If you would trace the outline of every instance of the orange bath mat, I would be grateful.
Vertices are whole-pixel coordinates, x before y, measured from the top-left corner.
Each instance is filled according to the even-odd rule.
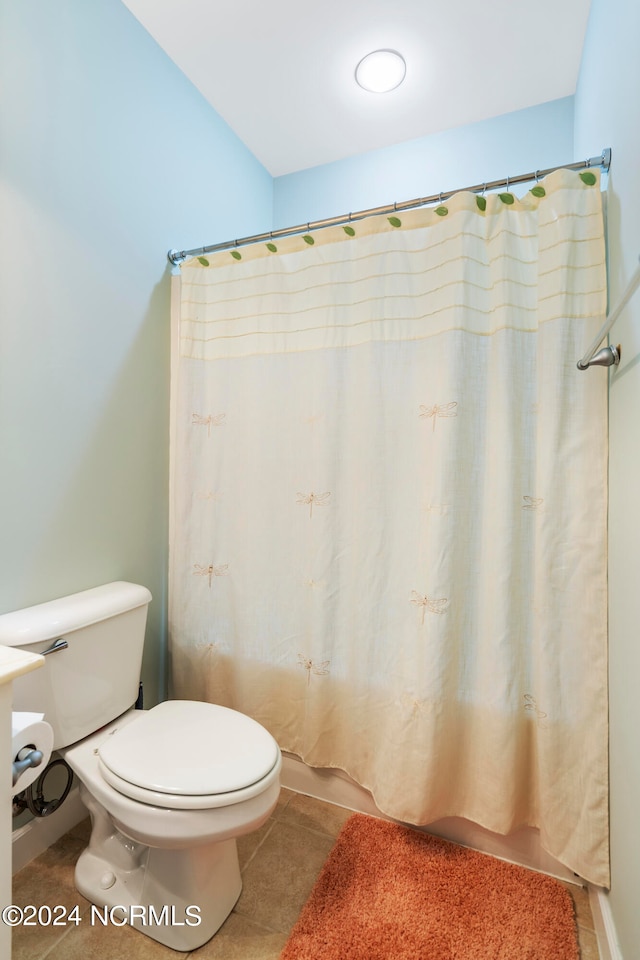
[[[572,898],[557,880],[399,825],[357,813],[346,822],[281,955],[279,960],[578,960],[579,955]]]

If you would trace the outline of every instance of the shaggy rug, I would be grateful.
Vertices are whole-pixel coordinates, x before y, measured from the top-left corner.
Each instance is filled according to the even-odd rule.
[[[393,823],[356,813],[346,822],[330,854],[280,956],[280,960],[500,960],[578,960],[579,955],[572,897],[555,879]]]

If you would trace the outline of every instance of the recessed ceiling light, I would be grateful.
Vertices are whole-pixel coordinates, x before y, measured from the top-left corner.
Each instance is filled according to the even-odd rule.
[[[406,65],[402,56],[394,50],[383,49],[372,52],[363,58],[358,64],[355,72],[356,80],[363,89],[372,92],[388,92],[398,87],[404,79],[406,72]]]

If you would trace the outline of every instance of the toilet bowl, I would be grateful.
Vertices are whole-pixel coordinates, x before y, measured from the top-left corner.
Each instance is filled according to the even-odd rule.
[[[170,700],[146,710],[135,710],[146,613],[151,596],[146,588],[124,582],[110,584],[0,617],[0,642],[46,654],[44,667],[14,682],[14,710],[38,710],[54,729],[54,746],[80,780],[80,795],[92,818],[91,840],[76,864],[75,887],[91,902],[91,924],[128,923],[164,945],[183,952],[196,949],[214,935],[233,908],[242,888],[235,838],[259,828],[274,811],[280,791],[281,754],[275,739],[255,720],[223,706],[196,701]]]
[[[265,729],[246,716],[218,705],[187,701],[166,701],[148,711],[131,710],[104,728],[72,746],[58,751],[81,781],[81,796],[93,820],[91,841],[76,865],[76,887],[89,901],[110,911],[122,909],[130,924],[175,950],[195,949],[215,934],[242,892],[235,838],[259,828],[271,815],[279,797],[280,750]]]
[[[121,832],[139,842],[160,847],[192,846],[204,841],[241,835],[259,827],[270,814],[278,799],[281,756],[276,743],[263,727],[236,711],[206,703],[187,701],[166,701],[148,711],[131,710],[98,732],[59,752],[89,791],[113,818]],[[187,750],[179,756],[180,771],[172,755],[173,748],[182,738],[194,753],[201,752],[192,765]],[[162,739],[158,736],[171,723],[173,736]],[[231,764],[223,763],[235,744],[238,748]],[[207,738],[216,739],[207,752],[205,745]],[[204,755],[207,759],[206,767],[200,762]]]

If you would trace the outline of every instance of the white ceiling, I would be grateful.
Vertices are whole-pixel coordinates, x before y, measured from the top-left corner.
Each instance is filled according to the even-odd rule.
[[[590,0],[404,0],[130,0],[122,1],[274,177],[563,97],[575,93]],[[388,94],[366,93],[354,81],[355,65],[364,55],[380,47],[400,51],[408,64],[404,85]]]

